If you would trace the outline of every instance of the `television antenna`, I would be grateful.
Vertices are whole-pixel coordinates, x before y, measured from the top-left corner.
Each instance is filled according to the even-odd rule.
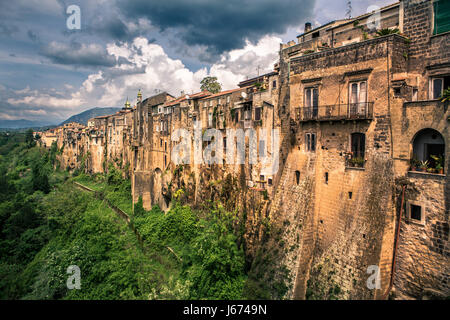
[[[352,17],[352,5],[351,0],[347,1],[347,8],[346,15],[348,18],[349,19],[353,18]]]

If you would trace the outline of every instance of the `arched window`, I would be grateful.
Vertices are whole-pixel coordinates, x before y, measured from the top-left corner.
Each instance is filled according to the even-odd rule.
[[[441,134],[436,130],[428,128],[422,130],[417,133],[413,141],[413,159],[411,163],[412,167],[422,171],[442,173],[443,172],[445,157],[445,142]]]

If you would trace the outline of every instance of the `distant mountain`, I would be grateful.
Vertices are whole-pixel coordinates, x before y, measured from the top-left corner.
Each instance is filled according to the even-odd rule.
[[[109,115],[113,114],[122,109],[120,108],[116,108],[112,107],[102,108],[97,107],[85,111],[76,115],[74,115],[69,118],[60,124],[61,125],[72,122],[76,122],[85,125],[87,125],[87,121],[92,118],[100,116]]]
[[[33,121],[22,119],[18,120],[0,120],[0,128],[7,129],[11,129],[32,128],[37,128],[47,126],[51,126],[52,124],[48,122],[38,121]]]

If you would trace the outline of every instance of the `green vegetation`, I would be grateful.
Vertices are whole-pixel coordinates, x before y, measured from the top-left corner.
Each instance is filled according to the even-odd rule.
[[[450,100],[450,87],[446,88],[448,89],[445,89],[441,98],[441,102],[445,102]]]
[[[214,94],[217,93],[218,93],[222,90],[222,86],[221,85],[218,81],[217,77],[208,76],[203,79],[202,79],[200,83],[201,87],[200,87],[202,91],[208,91]]]
[[[399,34],[400,32],[401,31],[397,28],[392,29],[386,28],[384,29],[379,30],[376,32],[378,37],[384,36],[392,34]]]
[[[244,299],[243,290],[246,280],[244,252],[235,233],[236,213],[227,211],[220,203],[211,203],[207,210],[194,210],[178,201],[184,190],[176,191],[171,211],[165,213],[156,206],[149,211],[144,210],[141,199],[133,209],[130,182],[121,171],[109,164],[108,173],[89,176],[79,172],[72,176],[67,172],[54,169],[57,163],[58,148],[54,145],[48,150],[40,148],[25,133],[9,134],[0,134],[0,299]],[[81,290],[69,290],[65,284],[68,278],[67,267],[77,265],[81,272]],[[110,208],[108,204],[120,208],[131,217],[130,226]],[[74,181],[84,185],[96,191],[91,193],[76,187]]]

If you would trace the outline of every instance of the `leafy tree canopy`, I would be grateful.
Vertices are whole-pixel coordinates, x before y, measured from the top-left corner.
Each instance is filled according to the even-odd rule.
[[[222,86],[221,85],[218,81],[217,77],[206,76],[201,82],[200,81],[202,91],[206,90],[212,93],[217,93],[221,91],[222,90]]]

